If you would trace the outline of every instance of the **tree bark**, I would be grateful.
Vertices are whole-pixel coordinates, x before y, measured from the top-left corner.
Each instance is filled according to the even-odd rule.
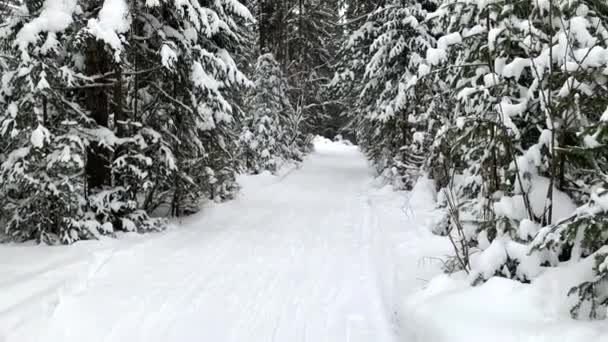
[[[88,151],[87,163],[85,169],[87,177],[88,189],[89,193],[106,185],[108,185],[111,178],[110,159],[110,151],[96,142],[91,142]],[[104,88],[89,88],[85,90],[85,105],[91,116],[97,124],[102,127],[108,127],[108,97]],[[91,38],[88,42],[86,52],[86,65],[85,70],[87,75],[92,76],[107,73],[109,63],[106,51],[104,49],[104,43]]]

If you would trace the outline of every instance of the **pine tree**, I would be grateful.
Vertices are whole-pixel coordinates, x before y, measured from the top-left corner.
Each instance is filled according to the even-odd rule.
[[[294,159],[301,159],[303,148],[299,126],[293,126],[296,113],[289,101],[288,92],[288,86],[279,64],[274,58],[272,54],[266,54],[259,57],[254,77],[254,85],[253,92],[247,104],[249,118],[240,139],[243,145],[247,168],[250,172],[259,173],[265,170],[274,172],[283,162]]]

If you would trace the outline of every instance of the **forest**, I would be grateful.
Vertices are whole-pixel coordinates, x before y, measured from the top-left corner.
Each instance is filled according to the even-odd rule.
[[[312,150],[314,136],[349,140],[359,146],[382,181],[399,190],[411,191],[420,179],[431,179],[438,194],[432,232],[450,241],[451,253],[442,263],[445,273],[465,273],[476,287],[497,276],[531,284],[544,270],[569,266],[589,275],[563,296],[575,299],[570,312],[575,319],[605,319],[608,305],[608,3],[600,0],[137,0],[0,0],[0,239],[6,242],[34,241],[49,245],[69,244],[124,232],[161,232],[172,219],[197,213],[202,203],[231,201],[239,194],[238,174],[277,173],[285,164],[302,162]]]

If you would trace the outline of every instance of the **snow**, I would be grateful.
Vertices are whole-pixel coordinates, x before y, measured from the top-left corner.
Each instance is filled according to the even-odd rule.
[[[478,91],[478,89],[477,88],[469,87],[465,87],[457,94],[456,98],[459,100],[467,100],[470,96]]]
[[[519,130],[511,118],[514,116],[521,116],[526,110],[528,105],[527,101],[515,104],[510,103],[507,99],[503,99],[501,103],[496,105],[496,110],[499,114],[501,120],[504,125],[509,129],[518,137],[520,134]]]
[[[498,28],[492,28],[488,33],[488,47],[490,51],[494,51],[496,46],[498,36],[504,31],[504,28],[500,27]]]
[[[50,133],[45,127],[40,124],[39,124],[37,128],[32,132],[30,139],[31,144],[36,148],[43,148],[46,140],[47,142],[49,139]]]
[[[24,148],[20,148],[16,149],[9,153],[9,154],[5,161],[0,165],[0,169],[8,169],[10,168],[16,163],[28,156],[31,151],[29,147],[22,147]]]
[[[536,223],[528,219],[522,219],[519,225],[518,234],[519,238],[523,240],[527,240],[535,237],[538,233],[540,229],[540,226]]]
[[[583,139],[584,143],[587,148],[591,148],[591,149],[600,147],[603,145],[601,144],[600,144],[594,136],[589,135],[585,135]]]
[[[580,66],[584,69],[591,68],[598,68],[608,64],[608,49],[603,48],[599,46],[594,46],[590,48],[577,49],[572,52],[576,67],[573,71],[577,71]]]
[[[528,342],[544,342],[553,341],[580,342],[584,341],[603,342],[608,341],[608,328],[603,321],[594,322],[576,321],[570,318],[570,308],[576,298],[566,297],[569,289],[590,277],[594,257],[589,257],[580,264],[547,270],[531,284],[523,284],[517,281],[495,277],[482,285],[475,287],[470,286],[467,279],[461,274],[439,276],[432,280],[423,291],[416,293],[406,300],[406,310],[412,312],[408,323],[413,341],[454,342],[484,342],[488,341],[507,342],[523,341]]]
[[[524,179],[524,189],[527,195],[533,214],[537,217],[542,217],[545,213],[549,204],[547,197],[550,184],[550,179],[537,175],[531,175],[528,180]],[[494,203],[494,210],[496,215],[509,218],[513,220],[520,221],[528,218],[523,196],[521,195],[513,196],[502,196],[498,202]],[[570,216],[576,211],[577,207],[571,198],[565,193],[553,187],[552,205],[553,203],[551,222],[555,223]],[[524,235],[535,229],[527,224],[522,222],[528,226],[519,229],[524,229]],[[524,163],[520,163],[521,167],[525,167]]]
[[[524,113],[527,108],[527,102],[523,102],[515,104],[513,104],[504,100],[503,100],[500,105],[500,109],[499,110],[503,112],[504,115],[511,117],[516,116],[520,116]]]
[[[192,68],[191,75],[191,79],[197,87],[199,87],[202,89],[208,90],[214,93],[218,93],[221,86],[220,82],[206,72],[204,67],[198,62],[194,62]]]
[[[172,69],[174,65],[177,61],[178,57],[174,50],[167,44],[163,44],[161,48],[160,54],[161,56],[161,62],[163,66],[164,67],[168,69]]]
[[[422,287],[427,279],[439,272],[440,261],[428,258],[449,253],[449,241],[431,234],[425,222],[433,217],[434,183],[423,179],[411,193],[395,192],[374,178],[374,173],[357,146],[318,138],[315,142],[316,150],[299,167],[291,167],[277,175],[239,176],[242,192],[234,201],[204,206],[201,214],[175,222],[167,232],[142,236],[132,233],[119,235],[117,239],[101,237],[99,241],[85,241],[65,248],[14,244],[0,246],[0,340],[4,342],[40,341],[164,341],[351,341],[400,341],[402,323],[410,318],[397,316],[405,295]]]
[[[592,194],[592,199],[595,204],[599,206],[603,211],[608,212],[608,191],[604,189],[598,189],[597,191]]]
[[[593,94],[594,90],[588,84],[582,83],[577,80],[573,77],[570,77],[564,84],[560,90],[557,96],[564,98],[568,97],[573,91],[582,93],[589,96]]]
[[[504,77],[509,78],[513,78],[518,81],[523,71],[526,67],[530,67],[532,64],[531,60],[523,58],[517,57],[511,63],[507,64],[502,68],[501,72]]]
[[[496,215],[500,217],[505,217],[509,218],[513,220],[522,220],[528,217],[522,194],[510,197],[510,196],[502,196],[498,202],[494,203],[493,208]]]
[[[46,72],[42,71],[40,74],[40,79],[36,87],[38,90],[42,90],[51,88],[47,80],[46,79]]]
[[[500,76],[495,73],[491,73],[484,75],[484,77],[483,78],[485,87],[489,87],[488,88],[498,85],[500,81]]]
[[[429,48],[426,53],[426,59],[429,64],[433,66],[434,66],[438,65],[447,60],[447,52],[445,49],[437,48]]]
[[[429,66],[425,64],[420,64],[418,68],[418,75],[419,77],[423,77],[429,74],[431,70],[430,66]]]
[[[8,106],[7,108],[7,112],[10,117],[14,118],[17,116],[18,110],[18,106],[15,102],[11,102]],[[606,111],[606,115],[608,118],[608,108]]]
[[[574,17],[569,20],[569,33],[579,42],[581,46],[586,47],[590,47],[594,46],[597,42],[596,38],[587,30],[589,23],[587,19],[583,17],[577,16],[579,17]]]
[[[247,7],[237,0],[223,0],[222,3],[223,3],[235,14],[239,17],[249,22],[255,22],[255,19]]]
[[[437,47],[440,49],[444,50],[449,48],[450,46],[463,43],[462,42],[462,38],[461,36],[458,32],[454,32],[446,35],[439,38],[437,42]]]
[[[415,332],[413,341],[454,342],[483,342],[487,341],[508,342],[541,342],[554,341],[577,342],[585,341],[604,342],[608,340],[608,328],[602,323],[577,322],[556,315],[551,311],[555,305],[549,300],[558,300],[565,295],[561,291],[565,290],[563,275],[559,278],[555,277],[547,277],[534,286],[525,285],[515,281],[502,278],[493,278],[482,286],[476,287],[469,287],[464,280],[452,279],[446,276],[434,279],[426,290],[410,299],[408,303],[413,313],[410,324]],[[559,279],[559,283],[550,283]]]
[[[497,238],[491,243],[489,247],[480,253],[476,254],[471,260],[471,266],[474,271],[479,273],[484,279],[490,279],[495,273],[498,270],[506,263],[508,256],[504,242],[500,239]]]
[[[484,33],[485,31],[486,33],[486,29],[484,26],[480,25],[476,25],[470,29],[466,28],[464,30],[462,37],[466,39],[467,38]]]
[[[174,222],[166,232],[146,235],[122,234],[116,240],[100,236],[98,241],[84,241],[65,248],[19,244],[0,245],[0,340],[4,342],[53,341],[149,341],[338,341],[485,342],[608,341],[608,329],[604,322],[580,322],[568,317],[573,298],[565,296],[569,289],[592,276],[593,255],[578,263],[556,268],[539,269],[538,255],[530,254],[527,246],[499,237],[472,258],[472,265],[489,280],[478,287],[471,287],[471,278],[462,273],[441,275],[441,259],[453,251],[448,239],[430,233],[437,218],[435,183],[422,176],[411,192],[396,192],[377,179],[358,147],[346,142],[315,138],[315,151],[301,164],[291,164],[274,175],[267,172],[252,176],[238,176],[242,191],[234,201],[206,205],[200,214]],[[518,261],[517,277],[534,278],[532,285],[492,276],[507,257]],[[525,220],[519,226],[521,238],[533,235],[539,227]],[[593,197],[604,208],[608,208],[608,196],[603,192]]]
[[[67,28],[73,21],[72,16],[77,7],[77,0],[45,0],[42,6],[42,9],[39,15],[31,21],[24,25],[22,29],[17,34],[16,45],[24,52],[28,47],[39,39],[39,34],[46,32],[51,32],[56,33],[61,32]]]
[[[537,253],[531,254],[528,246],[520,244],[510,240],[498,237],[484,250],[471,256],[470,260],[472,273],[468,276],[470,282],[473,283],[480,277],[486,280],[490,280],[497,272],[501,271],[508,260],[514,260],[518,262],[515,277],[521,280],[527,280],[532,279],[540,273],[540,259]],[[503,272],[510,272],[507,269]]]
[[[463,117],[458,117],[456,120],[456,127],[461,130],[464,129],[466,121],[465,120]]]
[[[550,12],[551,2],[550,0],[538,0],[533,4],[541,11],[539,12],[544,13],[546,14]]]
[[[532,210],[536,216],[541,217],[545,212],[547,205],[547,196],[550,183],[550,179],[536,175],[531,178],[528,195],[532,209]],[[570,216],[574,213],[577,207],[569,196],[556,188],[553,188],[553,193],[552,202],[553,206],[552,213],[552,222],[557,222]]]
[[[99,14],[98,19],[90,19],[88,23],[88,31],[99,40],[105,41],[112,49],[116,50],[115,57],[116,61],[120,61],[120,51],[122,48],[122,41],[120,34],[126,33],[130,28],[131,21],[129,13],[129,8],[125,0],[105,0]]]

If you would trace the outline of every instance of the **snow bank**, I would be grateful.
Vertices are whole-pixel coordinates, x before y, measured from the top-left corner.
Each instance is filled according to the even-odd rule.
[[[104,261],[115,254],[154,240],[158,235],[141,235],[134,233],[120,234],[119,239],[100,236],[98,241],[82,241],[70,246],[49,246],[28,244],[0,244],[0,341],[14,341],[16,335],[18,341],[23,341],[22,336],[29,336],[44,329],[49,316],[66,295],[80,292],[86,287],[90,277],[99,270]]]
[[[412,341],[455,342],[484,342],[488,341],[505,342],[523,341],[528,342],[548,342],[553,341],[576,342],[601,342],[608,341],[608,326],[603,322],[585,322],[572,320],[569,316],[570,300],[564,299],[569,289],[581,279],[584,269],[574,270],[566,268],[549,270],[530,285],[503,278],[492,278],[481,286],[471,287],[462,275],[453,276],[442,275],[432,280],[424,290],[411,296],[406,304],[411,317],[407,325]]]
[[[271,185],[280,183],[285,178],[293,172],[298,169],[300,165],[296,162],[291,161],[281,165],[275,174],[274,174],[269,171],[264,171],[256,175],[252,175],[242,174],[237,176],[237,182],[241,188],[242,192],[250,193],[259,190],[261,190]]]
[[[534,254],[530,256],[526,246],[514,242],[497,239],[483,253],[473,255],[471,261],[475,272],[480,272],[488,281],[476,287],[471,286],[474,275],[468,275],[462,272],[451,275],[441,274],[436,276],[421,290],[410,295],[404,300],[403,317],[408,318],[402,322],[407,341],[416,342],[516,342],[550,342],[554,341],[575,342],[608,342],[608,327],[604,321],[589,322],[572,320],[570,310],[577,300],[576,296],[568,297],[568,293],[571,288],[593,278],[592,268],[594,264],[594,255],[576,264],[565,264],[556,268],[538,268],[539,261],[527,262],[531,258],[539,257]],[[494,271],[506,261],[507,257],[521,261],[517,271],[521,277],[534,278],[532,284],[524,284],[518,281],[499,277],[492,277]],[[530,231],[539,227],[523,227]],[[540,277],[535,275],[541,271]]]
[[[429,228],[437,221],[436,200],[437,195],[434,182],[426,177],[422,176],[410,192],[394,191],[392,186],[376,181],[376,190],[370,194],[370,204],[383,212],[382,240],[374,244],[377,248],[372,251],[375,267],[378,271],[379,285],[384,296],[388,312],[394,313],[394,319],[397,330],[397,335],[407,335],[409,330],[406,324],[410,318],[410,312],[403,304],[404,295],[419,291],[425,287],[430,279],[440,274],[442,265],[441,257],[449,254],[452,248],[448,240],[443,237],[433,234]],[[425,342],[435,342],[430,340],[421,340]],[[411,341],[403,337],[402,341]]]
[[[529,178],[531,179],[523,181],[527,184],[524,185],[533,214],[538,217],[542,217],[545,213],[548,207],[547,196],[548,190],[551,183],[549,178],[534,175]],[[499,216],[506,217],[519,221],[528,217],[523,195],[516,195],[514,196],[503,196],[493,205],[495,213]],[[570,216],[574,213],[577,207],[571,198],[565,193],[554,187],[552,201],[553,205],[552,214],[552,222],[557,222]]]
[[[422,288],[410,287],[400,309],[402,340],[414,342],[551,342],[555,341],[576,342],[608,342],[608,326],[605,321],[580,321],[571,318],[570,310],[578,300],[577,296],[568,296],[570,289],[593,278],[594,254],[577,263],[564,263],[558,267],[540,267],[539,252],[530,253],[529,246],[506,239],[497,238],[482,251],[471,254],[472,274],[461,272],[451,275],[442,274],[438,266],[424,273],[417,269],[418,278],[423,275],[429,280]],[[442,214],[434,209],[435,190],[430,180],[422,179],[414,188],[410,195],[414,213],[426,212],[426,219],[417,223],[426,225],[427,232]],[[521,196],[510,198],[503,197],[503,201],[496,203],[495,209],[521,222],[518,233],[523,240],[535,235],[540,227],[532,221],[527,221]],[[527,188],[535,215],[542,214],[549,181],[539,176],[534,176]],[[451,246],[442,250],[439,242],[435,242],[428,236],[416,243],[426,247],[416,247],[417,255],[425,255],[429,258],[443,258],[454,253]],[[554,195],[554,221],[571,214],[574,209],[572,201],[557,191]],[[524,280],[533,279],[531,284],[494,276],[508,259],[517,261],[515,277]],[[471,286],[478,277],[483,277],[486,282],[478,286]]]
[[[353,152],[357,153],[360,149],[358,147],[353,145],[350,141],[339,138],[337,141],[333,141],[324,137],[320,136],[316,136],[313,141],[314,149],[317,152],[323,154],[331,154],[347,152]]]

